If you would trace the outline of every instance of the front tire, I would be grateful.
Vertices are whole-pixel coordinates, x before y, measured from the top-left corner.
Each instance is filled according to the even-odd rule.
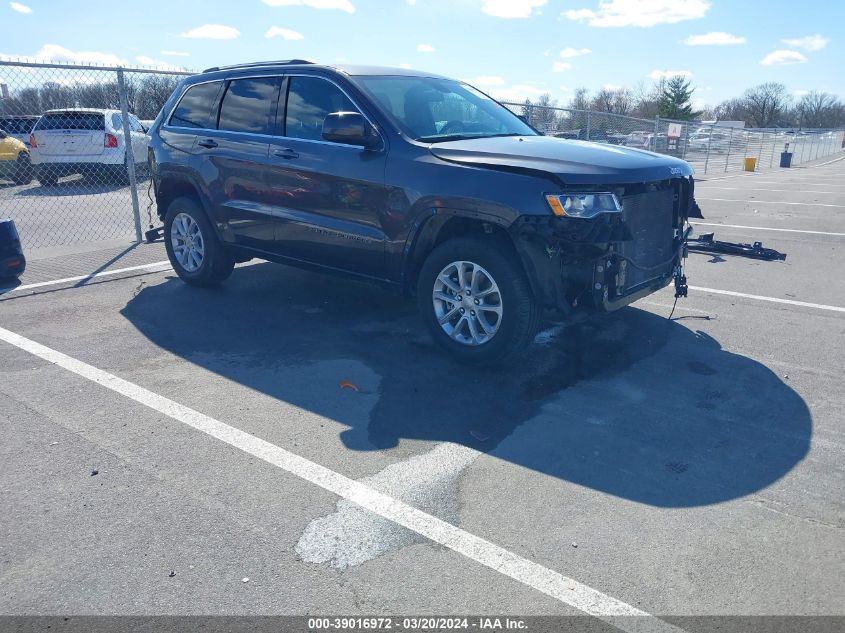
[[[184,196],[171,201],[165,217],[164,230],[165,245],[169,259],[178,276],[187,283],[196,286],[205,287],[217,285],[230,276],[234,267],[234,259],[230,253],[219,241],[205,213],[196,200]]]
[[[435,342],[458,361],[480,365],[501,363],[530,347],[539,327],[542,309],[532,292],[523,268],[509,246],[497,238],[459,237],[445,242],[434,249],[425,260],[418,279],[417,295],[420,312]]]

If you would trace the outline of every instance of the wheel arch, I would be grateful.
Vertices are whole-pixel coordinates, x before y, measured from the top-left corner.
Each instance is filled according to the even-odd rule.
[[[516,258],[529,280],[533,292],[537,290],[535,282],[525,264],[524,258],[518,251],[517,245],[508,229],[509,225],[501,217],[458,211],[448,211],[438,209],[425,216],[408,241],[402,264],[402,290],[407,295],[411,295],[415,292],[418,276],[426,258],[437,246],[450,239],[461,236],[474,235],[486,236],[511,252]]]

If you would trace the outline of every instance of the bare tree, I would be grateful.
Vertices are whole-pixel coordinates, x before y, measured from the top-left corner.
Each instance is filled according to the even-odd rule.
[[[802,97],[796,108],[795,115],[796,123],[801,127],[814,127],[818,128],[835,127],[845,123],[845,105],[836,96],[825,92],[812,91]]]
[[[741,98],[747,112],[748,120],[753,126],[766,128],[776,126],[782,119],[789,106],[791,97],[785,85],[780,83],[768,82],[747,90]]]

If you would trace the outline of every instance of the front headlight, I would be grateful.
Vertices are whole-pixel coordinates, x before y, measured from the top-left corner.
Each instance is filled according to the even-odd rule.
[[[590,192],[588,193],[571,193],[551,195],[546,195],[546,199],[551,209],[555,215],[560,217],[591,218],[603,213],[620,213],[622,209],[621,204],[615,194],[608,192]]]

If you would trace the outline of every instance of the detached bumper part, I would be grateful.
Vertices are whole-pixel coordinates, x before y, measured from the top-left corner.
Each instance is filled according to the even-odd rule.
[[[13,278],[18,277],[23,274],[26,266],[26,261],[14,221],[10,219],[0,219],[0,278]]]
[[[763,247],[762,242],[756,242],[752,244],[723,242],[714,239],[714,233],[706,233],[695,239],[689,239],[687,243],[689,251],[708,254],[725,254],[741,256],[769,261],[784,261],[788,255],[775,250]]]

